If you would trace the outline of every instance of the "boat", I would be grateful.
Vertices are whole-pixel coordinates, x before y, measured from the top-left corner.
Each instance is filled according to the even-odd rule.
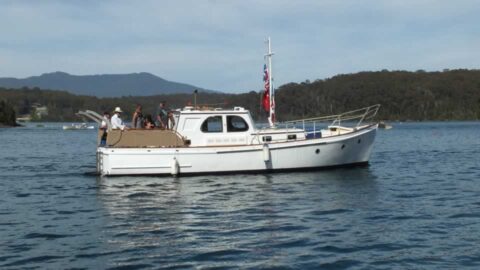
[[[256,172],[291,171],[331,168],[331,167],[361,165],[368,164],[378,126],[374,119],[380,107],[379,104],[335,115],[282,122],[276,122],[275,112],[274,89],[272,84],[270,39],[268,42],[268,69],[265,64],[265,90],[263,102],[269,113],[269,124],[265,127],[258,127],[253,120],[249,111],[241,107],[226,108],[200,108],[197,104],[173,111],[174,125],[169,129],[130,129],[126,130],[112,129],[110,121],[94,111],[87,110],[77,113],[99,123],[103,121],[107,124],[105,130],[99,129],[96,157],[97,172],[103,176],[130,175],[179,175]],[[106,143],[101,143],[103,133],[107,132]]]
[[[379,127],[379,128],[383,129],[387,129],[387,130],[392,128],[392,125],[387,124],[385,121],[381,121],[378,123]]]
[[[16,122],[19,122],[23,123],[30,122],[31,120],[31,116],[29,115],[21,115],[21,116],[16,118]]]
[[[75,124],[72,123],[69,127],[69,125],[63,125],[63,130],[90,130],[95,129],[95,126],[93,125],[88,125],[87,123]]]

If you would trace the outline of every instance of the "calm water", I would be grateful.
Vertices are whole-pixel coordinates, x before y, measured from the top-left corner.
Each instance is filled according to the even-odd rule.
[[[26,268],[55,269],[74,268],[109,269],[171,268],[176,269],[240,268],[255,269],[480,269],[480,122],[456,122],[452,123],[419,123],[395,124],[392,130],[379,130],[375,147],[369,167],[314,172],[192,177],[131,177],[101,178],[88,173],[95,170],[95,131],[63,131],[60,124],[0,130],[0,269]]]

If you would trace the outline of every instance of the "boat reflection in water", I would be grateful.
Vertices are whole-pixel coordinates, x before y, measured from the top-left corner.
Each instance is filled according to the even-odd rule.
[[[286,242],[307,241],[318,234],[328,234],[337,229],[336,220],[343,225],[356,207],[367,207],[376,203],[376,179],[367,167],[326,171],[294,173],[277,173],[273,174],[196,177],[175,178],[171,177],[132,177],[98,178],[98,196],[106,211],[108,218],[107,233],[113,235],[111,244],[115,249],[124,250],[134,248],[154,249],[160,260],[165,263],[190,262],[200,260],[203,255],[221,252],[236,254],[248,252],[272,262],[282,258],[280,246]]]

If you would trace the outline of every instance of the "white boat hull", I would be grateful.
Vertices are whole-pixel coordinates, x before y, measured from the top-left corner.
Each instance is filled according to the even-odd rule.
[[[310,169],[368,163],[378,125],[373,125],[348,134],[330,137],[259,145],[191,147],[167,148],[117,148],[99,147],[97,151],[97,171],[103,175],[135,175],[196,174],[247,172],[260,172],[265,171]]]

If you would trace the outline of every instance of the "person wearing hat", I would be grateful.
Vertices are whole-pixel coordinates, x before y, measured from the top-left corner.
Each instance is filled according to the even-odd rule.
[[[120,116],[123,111],[119,108],[121,107],[116,107],[114,111],[114,115],[111,118],[112,129],[120,129],[122,130],[127,129],[123,122],[123,121]]]

